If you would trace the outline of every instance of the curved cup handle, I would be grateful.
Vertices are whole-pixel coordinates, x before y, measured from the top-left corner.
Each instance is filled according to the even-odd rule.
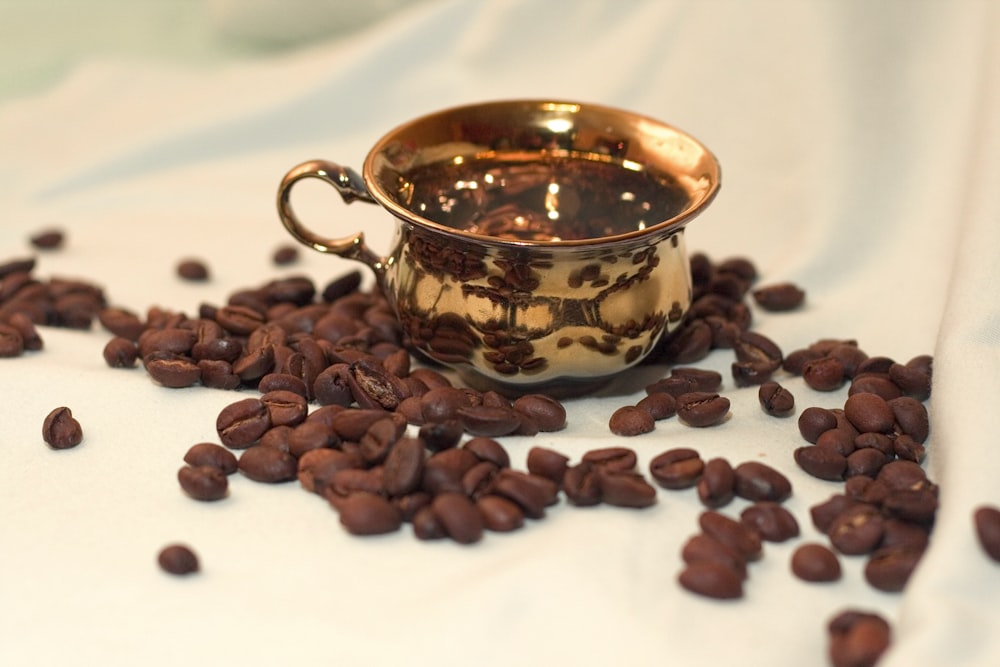
[[[300,164],[290,170],[281,181],[277,196],[277,208],[282,222],[291,235],[300,242],[320,252],[335,254],[342,257],[363,262],[371,268],[379,280],[384,270],[385,260],[372,252],[364,242],[364,232],[359,232],[353,235],[339,238],[326,238],[315,233],[303,224],[296,215],[290,203],[290,196],[294,185],[304,178],[317,178],[333,186],[347,205],[358,199],[369,203],[377,203],[368,192],[362,178],[353,170],[325,160],[311,160]]]

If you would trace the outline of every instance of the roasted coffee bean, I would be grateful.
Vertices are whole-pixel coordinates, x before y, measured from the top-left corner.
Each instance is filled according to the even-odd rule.
[[[432,509],[429,502],[427,506],[419,508],[414,514],[411,520],[414,535],[417,539],[426,541],[442,539],[448,537],[445,528]]]
[[[776,502],[770,501],[761,501],[753,504],[744,509],[740,515],[740,520],[744,525],[758,533],[763,540],[774,542],[784,542],[799,535],[799,528],[798,523],[793,514]]]
[[[855,476],[846,480],[844,487],[844,494],[856,500],[880,507],[890,492],[886,485],[870,477],[864,476]]]
[[[762,384],[758,391],[758,396],[760,404],[765,413],[774,416],[784,417],[793,413],[795,407],[793,394],[778,383],[773,381],[767,381]]]
[[[558,487],[554,482],[543,477],[506,468],[498,471],[491,489],[494,493],[505,497],[517,504],[528,518],[538,519],[543,517],[545,513],[545,508],[555,503],[557,499]]]
[[[300,394],[286,390],[275,390],[262,394],[260,400],[266,407],[270,421],[273,426],[285,425],[290,426],[296,426],[304,421],[308,411],[308,405],[305,397]]]
[[[65,239],[65,234],[62,230],[55,228],[44,229],[32,234],[29,238],[30,244],[36,248],[42,250],[56,250],[63,246]]]
[[[926,407],[919,401],[909,396],[900,396],[887,402],[893,413],[898,432],[910,436],[916,443],[921,444],[925,442],[929,434],[929,419]]]
[[[649,411],[635,406],[624,406],[614,411],[609,420],[609,429],[613,434],[625,437],[632,437],[651,432],[655,429],[655,421]]]
[[[685,424],[695,427],[707,427],[719,424],[728,416],[730,407],[730,400],[715,393],[705,392],[689,392],[678,397],[677,415]]]
[[[50,412],[43,421],[42,430],[43,440],[53,449],[66,449],[75,447],[82,442],[83,434],[81,425],[77,419],[73,417],[72,412],[68,407],[58,407]]]
[[[895,416],[891,407],[886,400],[876,394],[866,393],[856,393],[848,397],[844,405],[844,413],[851,424],[857,428],[859,432],[871,432],[888,433],[892,432],[895,421]]]
[[[862,448],[854,451],[846,457],[846,467],[844,475],[847,479],[857,476],[864,476],[872,478],[876,477],[879,471],[890,459],[879,450],[874,448]]]
[[[903,590],[917,566],[923,554],[923,550],[904,545],[880,547],[871,554],[864,568],[864,578],[872,587],[885,592],[898,592]]]
[[[767,362],[751,361],[739,361],[731,363],[731,374],[737,387],[744,387],[757,386],[769,382],[775,370],[771,364]]]
[[[7,317],[6,325],[15,330],[20,334],[24,351],[39,351],[44,347],[44,343],[33,321],[25,313],[19,312],[14,312]]]
[[[457,446],[461,439],[464,432],[463,423],[456,419],[450,419],[443,421],[424,424],[419,430],[419,436],[424,442],[429,451],[438,451]]]
[[[495,479],[499,469],[492,463],[483,461],[478,463],[467,471],[462,477],[461,481],[462,491],[468,496],[474,500],[483,495],[492,492]]]
[[[369,493],[381,496],[386,496],[382,477],[383,468],[378,466],[368,468],[358,467],[344,468],[332,473],[323,491],[323,496],[337,509],[341,500],[346,497],[359,492]]]
[[[657,421],[670,418],[676,414],[676,400],[674,396],[665,392],[654,392],[639,400],[636,404],[636,407],[647,411],[655,422]]]
[[[362,491],[358,491],[338,500],[336,506],[340,522],[349,533],[364,536],[390,533],[399,529],[402,524],[402,520],[398,510],[388,499],[376,494]]]
[[[616,507],[644,508],[656,503],[656,489],[645,480],[642,475],[632,472],[614,470],[604,466],[598,466],[598,482],[601,492],[602,502]]]
[[[894,444],[895,438],[883,433],[868,432],[859,434],[855,436],[852,442],[855,449],[871,448],[876,449],[888,457],[894,456],[895,448]]]
[[[322,448],[307,451],[298,458],[297,477],[302,487],[308,491],[323,495],[329,490],[334,476],[338,471],[354,468],[359,468],[362,464],[360,457],[339,450]]]
[[[347,409],[334,413],[330,420],[330,427],[342,441],[353,442],[358,442],[375,422],[388,418],[393,418],[391,413],[378,409]]]
[[[675,364],[684,364],[693,363],[705,358],[711,350],[713,333],[710,327],[702,319],[692,319],[687,324],[683,325],[667,340],[663,349],[662,357],[666,360]]]
[[[461,493],[445,492],[435,496],[430,505],[431,510],[436,518],[440,523],[448,537],[461,544],[471,544],[479,541],[482,537],[485,526],[484,518],[475,504],[467,497]]]
[[[938,506],[938,501],[936,489],[923,487],[915,489],[900,489],[888,491],[881,504],[883,512],[890,516],[913,523],[930,525],[934,520]]]
[[[203,261],[195,259],[187,259],[181,261],[177,264],[176,271],[177,275],[184,280],[191,281],[204,281],[209,279],[209,271],[207,266]]]
[[[346,407],[354,403],[354,397],[347,379],[347,364],[333,364],[317,374],[312,384],[312,394],[320,405],[338,405]]]
[[[581,460],[613,472],[621,472],[634,470],[637,460],[636,451],[626,447],[612,446],[597,449],[589,450],[582,455]]]
[[[810,517],[815,528],[822,533],[827,533],[832,525],[835,519],[851,507],[858,504],[856,500],[844,494],[833,494],[830,498],[810,508]]]
[[[185,575],[198,572],[200,568],[198,557],[188,546],[179,544],[167,545],[159,551],[157,559],[159,565],[162,570],[170,574],[177,575]]]
[[[783,312],[797,309],[803,304],[805,297],[805,291],[793,283],[786,282],[763,286],[752,291],[752,296],[755,303],[764,310],[775,312]]]
[[[479,436],[469,439],[462,446],[462,448],[474,454],[478,460],[491,462],[499,468],[505,468],[510,467],[510,460],[509,455],[505,448],[498,442],[491,438]]]
[[[734,469],[734,489],[737,496],[752,501],[769,501],[782,502],[790,496],[792,491],[791,483],[786,476],[772,467],[758,461],[748,461],[738,464]]]
[[[854,377],[862,363],[867,359],[868,355],[855,344],[847,343],[843,343],[832,346],[828,351],[826,355],[838,359],[844,367],[844,376],[849,379]]]
[[[846,457],[851,455],[855,450],[859,448],[856,442],[859,436],[855,429],[837,427],[826,431],[820,435],[816,441],[815,446],[821,449],[826,449]]]
[[[683,394],[698,390],[698,379],[687,375],[672,375],[649,384],[645,388],[647,395],[666,393],[676,398]]]
[[[681,586],[692,593],[715,599],[734,599],[741,598],[743,594],[742,581],[740,574],[733,569],[717,562],[705,560],[686,565],[679,575],[678,580]]]
[[[474,453],[463,448],[451,448],[433,454],[425,461],[423,477],[421,481],[421,489],[429,493],[434,494],[449,491],[461,492],[463,488],[461,482],[462,478],[467,471],[480,462]]]
[[[762,553],[762,543],[760,535],[754,530],[739,521],[714,510],[710,510],[701,513],[698,520],[701,530],[705,533],[733,549],[745,559],[749,561],[760,559]]]
[[[836,554],[826,546],[818,543],[805,543],[796,548],[791,557],[791,569],[794,575],[800,579],[810,582],[832,582],[841,578],[841,569],[839,560]]]
[[[383,483],[386,493],[392,496],[401,496],[417,490],[422,479],[426,449],[423,440],[419,438],[404,437],[395,442],[385,458],[383,474]]]
[[[227,475],[234,473],[237,469],[237,458],[232,452],[217,444],[208,442],[203,442],[191,446],[186,453],[183,460],[191,466],[213,466]]]
[[[400,379],[387,371],[381,363],[373,359],[363,359],[349,365],[347,379],[356,403],[363,408],[381,408],[387,410],[394,410],[404,398],[408,397],[408,391]]]
[[[597,472],[593,464],[582,462],[567,468],[563,477],[562,490],[571,504],[578,506],[592,506],[601,503],[601,491]]]
[[[21,356],[25,350],[23,338],[18,330],[13,327],[4,324],[0,324],[0,358],[11,358]]]
[[[736,572],[742,580],[747,577],[746,560],[743,556],[731,547],[704,533],[697,533],[689,538],[684,544],[681,554],[682,560],[687,564],[707,561],[718,563]]]
[[[735,473],[730,463],[724,458],[719,457],[708,460],[705,464],[701,476],[696,485],[698,495],[701,502],[706,506],[712,508],[722,507],[730,502],[735,497]]]
[[[800,376],[803,374],[805,365],[808,362],[817,360],[824,356],[822,352],[809,348],[801,348],[788,353],[782,361],[782,369],[793,375]]]
[[[479,405],[460,408],[456,413],[456,417],[462,424],[466,432],[474,436],[497,437],[511,434],[518,430],[522,421],[517,411],[512,408],[492,407]]]
[[[833,667],[874,667],[890,645],[891,633],[889,624],[878,614],[849,610],[838,614],[829,621],[828,626],[829,643],[827,652]]]
[[[980,505],[973,511],[973,525],[978,542],[983,551],[994,561],[1000,564],[1000,509],[991,505]]]
[[[216,421],[216,429],[222,444],[231,449],[241,449],[253,445],[271,426],[268,410],[266,405],[258,398],[251,397],[239,400],[226,406],[219,414]]]
[[[149,376],[160,385],[170,388],[182,388],[189,387],[197,383],[201,377],[201,369],[191,359],[171,353],[154,353],[144,359],[144,366]]]
[[[513,403],[513,407],[516,411],[528,415],[537,423],[540,430],[544,432],[558,431],[564,428],[566,424],[566,411],[564,406],[553,398],[540,394],[528,394],[517,398]]]
[[[236,335],[249,335],[258,327],[265,323],[264,316],[258,311],[251,307],[238,305],[227,305],[219,309],[216,314],[216,322],[229,332]]]
[[[107,365],[112,368],[131,368],[135,366],[138,356],[138,352],[135,343],[123,337],[115,336],[108,341],[103,350],[103,357]]]
[[[802,376],[807,385],[814,390],[827,392],[836,390],[843,386],[846,378],[843,363],[835,357],[825,356],[805,363],[802,369]]]
[[[929,544],[930,526],[925,526],[889,517],[884,520],[884,532],[880,548],[895,546],[902,546],[919,551],[925,550]]]
[[[890,400],[901,396],[902,392],[896,384],[886,374],[868,373],[864,373],[855,376],[852,380],[848,392],[848,396],[861,393],[868,393],[877,395],[886,400]]]
[[[267,374],[261,378],[258,384],[258,389],[263,395],[273,391],[287,391],[298,395],[308,400],[310,398],[308,389],[303,379],[289,373],[282,373],[277,372]]]
[[[892,491],[908,489],[914,490],[928,487],[930,483],[923,468],[915,462],[903,460],[897,460],[886,463],[880,470],[876,479],[884,484]]]
[[[531,448],[527,454],[526,465],[529,473],[546,478],[561,486],[569,463],[569,457],[551,449],[537,446]]]
[[[884,520],[876,508],[865,504],[855,504],[845,510],[834,519],[827,532],[831,544],[841,553],[847,555],[857,555],[871,553],[878,545],[882,539],[884,532]]]
[[[350,271],[328,283],[321,292],[322,300],[327,303],[332,303],[338,301],[344,297],[356,292],[362,281],[362,276],[359,270]]]
[[[847,458],[833,449],[814,445],[796,448],[793,453],[793,458],[802,470],[819,479],[834,481],[842,480],[847,469]]]
[[[752,331],[744,331],[733,347],[737,361],[757,365],[772,372],[781,366],[783,358],[783,353],[779,346],[771,339],[759,333]]]
[[[281,245],[273,251],[271,259],[274,264],[280,266],[286,266],[295,263],[299,257],[299,252],[296,246],[289,245]]]
[[[281,483],[296,479],[298,467],[296,459],[288,453],[276,448],[256,446],[245,450],[238,459],[238,470],[251,480],[267,483]]]
[[[806,441],[812,443],[816,443],[821,434],[830,429],[836,428],[837,424],[837,416],[830,410],[819,407],[808,407],[799,415],[798,422],[799,432]]]
[[[663,452],[652,459],[649,465],[650,474],[661,487],[674,490],[689,488],[696,485],[701,477],[705,466],[704,462],[697,451],[689,448],[675,448]]]
[[[691,367],[674,367],[671,371],[670,378],[680,378],[686,381],[691,388],[689,391],[716,392],[721,388],[723,378],[721,374],[715,371]]]
[[[524,523],[524,513],[517,504],[499,495],[486,494],[479,497],[475,500],[475,504],[482,517],[485,529],[496,532],[509,532],[522,527]]]
[[[457,419],[459,409],[475,405],[475,401],[466,390],[447,385],[432,388],[421,397],[422,415],[425,422],[438,422],[450,419]]]
[[[225,473],[220,468],[210,465],[201,465],[197,466],[185,466],[179,469],[177,476],[181,487],[187,495],[197,500],[208,501],[213,501],[221,499],[227,495],[228,485],[228,479]]]
[[[931,378],[929,373],[921,368],[908,365],[894,364],[887,371],[890,380],[897,386],[904,395],[920,401],[928,400],[931,393]]]

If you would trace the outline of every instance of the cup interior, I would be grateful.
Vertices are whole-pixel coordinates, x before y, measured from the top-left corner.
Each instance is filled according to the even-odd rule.
[[[389,132],[372,148],[364,164],[363,175],[369,192],[379,203],[403,220],[447,234],[480,238],[483,242],[549,245],[579,245],[662,232],[674,233],[707,206],[718,191],[720,174],[717,160],[699,141],[670,125],[633,113],[601,106],[566,102],[524,100],[493,102],[453,108],[415,119]]]

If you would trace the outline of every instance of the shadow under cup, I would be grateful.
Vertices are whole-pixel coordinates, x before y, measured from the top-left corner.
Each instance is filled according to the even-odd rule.
[[[398,315],[407,344],[420,355],[455,369],[469,385],[512,395],[543,391],[560,397],[590,391],[641,360],[681,322],[691,303],[691,275],[683,237],[684,227],[712,201],[719,187],[719,166],[713,155],[695,139],[669,125],[626,111],[578,103],[543,101],[503,101],[448,109],[405,123],[380,139],[365,158],[363,180],[351,170],[326,161],[310,161],[293,168],[283,179],[278,195],[279,216],[292,235],[314,249],[362,261],[370,267]],[[368,249],[361,234],[324,239],[297,219],[288,199],[295,181],[317,177],[332,184],[347,202],[358,199],[380,205],[397,219],[390,252],[383,257]]]

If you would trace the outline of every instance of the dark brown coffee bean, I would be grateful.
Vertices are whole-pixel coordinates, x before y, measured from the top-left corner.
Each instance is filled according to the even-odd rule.
[[[209,465],[201,465],[197,466],[185,466],[179,469],[177,476],[181,487],[187,495],[197,500],[208,501],[213,501],[221,499],[227,495],[228,487],[228,479],[225,473],[217,467]]]
[[[65,238],[65,234],[62,230],[55,228],[44,229],[32,234],[29,238],[31,245],[40,250],[56,250],[63,246]]]
[[[898,546],[882,547],[873,552],[865,565],[864,574],[866,580],[872,587],[885,592],[898,592],[903,590],[917,566],[923,554],[923,550],[910,547],[906,545],[896,545]]]
[[[112,368],[131,368],[135,366],[138,356],[136,345],[131,341],[125,338],[119,336],[115,336],[108,341],[103,350],[103,357],[108,366]]]
[[[833,391],[840,388],[844,383],[846,378],[843,363],[838,359],[829,356],[825,356],[805,363],[802,369],[802,376],[807,385],[816,391]]]
[[[647,411],[654,421],[658,421],[669,418],[676,414],[676,398],[665,392],[655,392],[648,395],[636,403],[636,407]]]
[[[914,490],[928,487],[930,483],[923,468],[915,462],[903,460],[897,460],[886,463],[880,470],[876,479],[884,484],[892,491],[908,489]]]
[[[429,502],[427,506],[419,508],[414,514],[411,521],[414,535],[417,539],[424,541],[444,539],[448,536],[444,527],[433,511]]]
[[[896,384],[889,378],[887,374],[867,373],[857,375],[853,378],[849,387],[848,396],[861,393],[868,393],[877,395],[888,401],[901,396],[902,392]]]
[[[919,401],[909,396],[900,396],[887,402],[893,413],[899,433],[906,434],[919,444],[924,443],[929,434],[929,419],[926,407]]]
[[[773,381],[767,381],[762,384],[758,391],[758,396],[760,404],[765,413],[774,416],[784,417],[793,414],[795,406],[793,394],[778,383]]]
[[[177,575],[185,575],[198,572],[200,568],[198,557],[188,546],[179,544],[167,545],[159,551],[157,559],[159,565],[162,570],[170,574]]]
[[[544,516],[546,507],[555,503],[557,499],[558,488],[552,481],[540,476],[505,468],[498,471],[491,489],[492,492],[507,498],[517,504],[528,518],[538,519]]]
[[[844,494],[858,501],[880,507],[890,492],[888,488],[882,483],[870,477],[858,475],[850,478],[846,480],[844,488]]]
[[[891,633],[889,624],[881,617],[875,614],[850,610],[838,614],[829,621],[828,626],[829,641],[828,652],[832,667],[874,667],[890,645]]]
[[[475,405],[467,391],[448,385],[432,388],[421,397],[422,413],[423,419],[427,422],[439,422],[451,419],[457,419],[459,409]]]
[[[216,421],[216,429],[222,444],[232,449],[241,449],[253,445],[271,426],[268,410],[266,405],[258,398],[251,397],[234,402],[225,407],[219,414]]]
[[[394,410],[404,398],[408,397],[408,391],[404,383],[385,369],[381,362],[374,359],[362,359],[350,364],[346,378],[355,400],[361,408],[381,408],[387,410]]]
[[[801,348],[788,353],[783,360],[781,368],[792,375],[801,376],[803,373],[806,362],[814,361],[824,356],[823,352],[808,348]]]
[[[154,353],[144,359],[144,366],[149,376],[160,385],[170,388],[182,388],[189,387],[197,383],[201,377],[201,370],[198,365],[188,358],[169,353]]]
[[[479,541],[482,537],[485,526],[484,518],[475,504],[467,497],[461,493],[445,492],[435,496],[430,506],[433,513],[444,529],[448,537],[461,544],[471,544]]]
[[[715,599],[734,599],[741,598],[743,594],[741,575],[731,568],[717,562],[705,560],[686,565],[679,575],[678,580],[681,586],[692,593]]]
[[[187,259],[181,261],[177,264],[176,271],[177,275],[184,280],[191,281],[204,281],[209,279],[209,271],[207,266],[203,261],[195,259]]]
[[[705,533],[733,549],[748,561],[757,560],[762,556],[762,543],[760,535],[754,530],[739,521],[714,510],[701,512],[698,519],[701,530]]]
[[[496,532],[509,532],[522,527],[524,523],[524,513],[517,504],[499,495],[486,494],[477,498],[475,504],[482,517],[484,526],[488,530]]]
[[[480,436],[469,439],[462,446],[462,448],[472,453],[481,461],[487,461],[492,463],[499,468],[505,468],[510,467],[510,460],[509,455],[505,448],[498,442],[491,438]]]
[[[424,424],[419,430],[418,435],[424,442],[428,450],[437,451],[457,446],[464,433],[464,426],[458,419],[449,419],[444,421]]]
[[[822,533],[827,534],[835,519],[849,508],[857,504],[856,500],[844,494],[835,494],[826,500],[810,508],[810,514],[814,527]]]
[[[373,493],[357,491],[339,500],[336,505],[340,522],[350,534],[364,536],[390,533],[399,529],[402,524],[402,520],[399,512],[390,501],[383,497]]]
[[[249,335],[258,327],[264,324],[264,316],[258,311],[248,306],[228,305],[218,309],[216,316],[216,322],[229,332],[236,335]]]
[[[715,371],[693,367],[674,367],[671,371],[670,378],[680,378],[686,381],[691,388],[687,391],[715,392],[719,390],[722,384],[723,379],[721,374]],[[685,390],[680,393],[687,393]]]
[[[973,511],[973,525],[978,542],[983,551],[994,561],[1000,564],[1000,509],[990,505],[980,505]]]
[[[385,418],[392,418],[392,414],[380,409],[348,409],[335,412],[330,420],[330,427],[341,440],[347,442],[359,442],[364,435],[373,424]]]
[[[808,407],[799,415],[798,422],[799,432],[806,441],[812,443],[816,443],[821,434],[837,426],[837,416],[830,410],[819,407]]]
[[[423,477],[421,483],[421,489],[432,494],[448,491],[462,492],[463,488],[461,482],[462,478],[468,470],[481,461],[471,452],[463,448],[451,448],[435,453],[425,461]]]
[[[848,420],[861,432],[870,432],[891,433],[895,422],[895,416],[891,407],[886,400],[876,394],[866,393],[856,393],[848,397],[844,405],[844,413]]]
[[[513,408],[517,411],[527,415],[535,421],[542,432],[551,432],[563,429],[566,424],[566,411],[564,406],[554,399],[542,394],[527,394],[516,399],[513,403]]]
[[[734,571],[743,579],[747,577],[746,559],[731,547],[704,533],[697,533],[689,538],[685,543],[681,553],[682,560],[687,564],[705,561],[718,563]]]
[[[307,451],[298,458],[297,477],[301,485],[305,490],[322,495],[329,489],[335,474],[342,470],[361,467],[362,463],[360,457],[339,450],[322,448]]]
[[[841,454],[829,448],[813,445],[798,448],[794,450],[793,455],[794,459],[801,469],[811,475],[820,479],[834,481],[842,480],[847,469],[847,458]]]
[[[705,358],[711,350],[713,333],[710,327],[702,319],[692,319],[686,324],[677,329],[666,342],[663,349],[663,358],[675,364],[685,364],[697,362]]]
[[[881,504],[883,512],[890,516],[913,523],[929,525],[933,523],[938,507],[938,500],[936,489],[923,487],[915,489],[901,489],[888,491]]]
[[[498,437],[514,433],[520,426],[522,421],[517,412],[513,408],[489,407],[480,405],[460,408],[456,413],[456,417],[462,424],[466,432],[475,436]]]
[[[792,492],[791,483],[786,476],[772,467],[758,461],[749,461],[738,464],[734,469],[735,482],[734,489],[737,496],[752,501],[768,501],[781,502],[788,498]]]
[[[696,391],[698,387],[698,379],[690,376],[681,374],[683,375],[672,375],[661,379],[646,386],[645,389],[647,395],[651,395],[663,393],[669,394],[675,398],[685,393]]]
[[[748,387],[761,385],[770,381],[774,371],[771,363],[754,361],[738,361],[731,364],[731,374],[737,387]]]
[[[77,419],[73,417],[72,412],[68,407],[58,407],[50,412],[43,421],[42,430],[43,440],[53,449],[66,449],[75,447],[82,442],[83,434],[81,425]]]
[[[894,456],[895,452],[895,438],[883,433],[877,433],[869,432],[859,434],[853,438],[853,444],[855,449],[871,448],[878,450],[884,455],[888,457]],[[850,452],[845,453],[850,454]]]
[[[877,508],[864,504],[855,504],[848,508],[834,519],[827,532],[832,545],[841,553],[847,555],[870,554],[878,545],[882,539],[884,532],[884,521]]]
[[[19,331],[13,327],[4,324],[0,324],[0,358],[13,358],[22,355],[25,349],[23,337]]]
[[[288,453],[276,448],[256,446],[245,450],[239,458],[238,463],[238,470],[251,480],[267,483],[280,483],[297,479],[298,464],[295,458]]]
[[[880,548],[895,546],[902,546],[920,551],[925,550],[929,544],[930,526],[924,526],[888,517],[884,522],[884,533]]]
[[[6,317],[6,325],[11,328],[17,331],[21,338],[23,349],[25,351],[38,351],[44,348],[44,342],[37,329],[33,320],[26,314],[22,312],[14,312]]]
[[[791,569],[794,575],[800,579],[810,582],[832,582],[841,578],[841,569],[839,560],[836,554],[826,546],[816,543],[807,543],[796,548],[791,557]]]
[[[844,475],[848,479],[857,476],[863,476],[875,478],[880,470],[890,459],[879,450],[875,448],[862,448],[854,451],[846,457],[846,467]]]
[[[729,415],[730,403],[728,398],[709,392],[689,392],[678,397],[677,416],[687,425],[699,428],[713,426],[721,423]]]
[[[235,454],[223,447],[214,443],[205,442],[192,445],[186,453],[183,460],[191,466],[211,466],[217,468],[226,475],[234,473],[237,469],[237,460]]]
[[[805,297],[805,291],[793,283],[784,282],[763,286],[752,291],[752,296],[756,304],[765,310],[775,312],[783,312],[797,309],[803,304]]]
[[[931,393],[931,379],[930,374],[919,367],[914,367],[909,365],[893,364],[888,370],[889,379],[899,388],[902,394],[920,401],[928,400]]]
[[[299,251],[295,246],[289,245],[281,245],[273,251],[271,259],[274,264],[280,266],[286,266],[295,263],[299,257]]]
[[[386,493],[391,496],[401,496],[417,490],[422,479],[426,449],[423,440],[419,438],[404,437],[395,442],[385,458],[385,462],[383,474],[383,483]]]
[[[260,398],[261,402],[266,406],[270,422],[274,426],[284,425],[291,426],[296,426],[304,421],[308,411],[308,405],[305,397],[300,394],[285,390],[275,390],[263,394]]]
[[[815,444],[817,448],[829,450],[845,457],[849,456],[858,448],[857,441],[859,436],[854,428],[845,428],[837,427],[826,431],[820,435]]]
[[[771,339],[759,333],[752,331],[744,331],[734,346],[734,351],[737,361],[755,365],[772,372],[781,366],[783,354],[779,346]]]
[[[631,472],[617,472],[602,466],[598,473],[598,481],[601,491],[602,502],[616,507],[643,508],[653,505],[656,501],[656,489],[645,480],[640,474]]]
[[[381,464],[393,446],[402,435],[405,429],[405,425],[389,416],[385,418],[374,422],[360,439],[358,451],[365,463],[370,466]]]
[[[567,468],[563,478],[562,485],[563,491],[570,503],[577,506],[592,506],[601,503],[601,491],[597,472],[593,464],[582,462]]]
[[[526,465],[529,473],[549,479],[555,483],[561,486],[570,458],[552,449],[537,446],[531,448],[527,454]]]
[[[298,395],[308,400],[310,397],[308,388],[303,379],[289,373],[274,372],[267,374],[261,378],[258,384],[258,389],[263,395],[273,391],[287,391]]]
[[[721,507],[729,503],[735,497],[735,473],[730,463],[724,458],[719,457],[708,460],[705,464],[701,476],[696,485],[698,495],[700,500],[706,507],[715,508]]]
[[[617,472],[630,471],[634,469],[637,461],[637,456],[635,451],[627,447],[613,446],[590,450],[584,453],[581,460],[610,471]]]
[[[798,536],[800,531],[798,523],[793,514],[776,502],[770,501],[760,501],[744,509],[740,515],[740,520],[744,525],[758,533],[763,540],[774,542],[783,542]]]
[[[339,509],[339,505],[343,499],[357,493],[368,493],[384,497],[386,496],[382,476],[383,469],[379,466],[369,468],[351,467],[340,469],[332,474],[323,491],[323,495],[335,509]]]
[[[613,434],[625,437],[632,437],[651,432],[655,429],[655,420],[647,410],[634,406],[624,406],[614,411],[609,420],[609,429]]]
[[[697,451],[689,448],[675,448],[663,452],[652,459],[649,465],[650,474],[661,487],[674,490],[689,488],[697,484],[703,472],[705,465]]]

